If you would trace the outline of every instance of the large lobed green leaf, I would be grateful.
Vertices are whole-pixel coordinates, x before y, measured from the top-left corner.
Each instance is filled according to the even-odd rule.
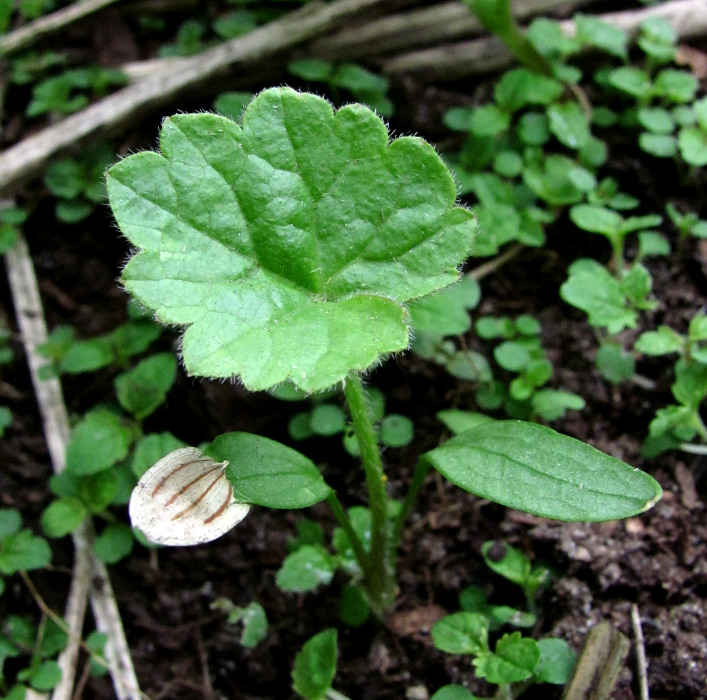
[[[625,518],[642,512],[653,506],[661,496],[660,485],[647,474],[578,440],[560,434],[545,426],[519,421],[496,421],[481,424],[456,436],[440,447],[428,452],[424,457],[449,480],[468,491],[506,506],[545,517],[569,521],[598,521]]]
[[[476,228],[472,213],[455,205],[456,191],[450,174],[430,145],[414,136],[390,141],[386,126],[372,111],[356,103],[334,111],[326,100],[279,87],[261,92],[244,111],[243,125],[213,114],[174,115],[162,124],[159,153],[144,152],[126,158],[108,171],[109,201],[121,230],[139,250],[122,273],[125,287],[165,323],[187,326],[182,347],[186,370],[195,375],[217,377],[239,376],[249,389],[266,389],[288,379],[305,391],[323,389],[343,379],[351,370],[362,370],[377,362],[382,354],[406,349],[409,339],[405,301],[426,295],[457,280],[457,267],[468,255]]]

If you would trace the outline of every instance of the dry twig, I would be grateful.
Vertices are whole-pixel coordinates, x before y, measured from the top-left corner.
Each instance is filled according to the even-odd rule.
[[[40,173],[50,159],[66,148],[92,137],[114,133],[149,110],[173,100],[180,94],[237,67],[245,72],[259,62],[271,61],[284,62],[288,51],[298,44],[327,32],[356,16],[372,10],[382,0],[337,0],[327,5],[311,4],[255,30],[247,35],[227,42],[180,63],[179,70],[158,71],[132,85],[126,87],[13,146],[0,155],[0,191],[14,189]]]
[[[8,55],[27,48],[44,37],[65,28],[70,24],[86,17],[116,2],[118,0],[83,0],[44,17],[40,18],[29,24],[0,37],[0,56]]]
[[[71,696],[87,598],[91,584],[98,576],[104,583],[100,595],[95,589],[91,591],[91,602],[98,629],[107,634],[106,655],[110,668],[118,700],[138,700],[141,696],[122,626],[104,565],[92,555],[93,528],[88,518],[73,534],[75,553],[74,576],[67,605],[66,618],[71,633],[66,648],[59,659],[63,677],[54,690],[53,700],[69,700]],[[47,330],[33,266],[25,240],[21,236],[15,246],[6,253],[6,266],[18,323],[24,345],[53,468],[56,473],[63,471],[65,464],[65,453],[70,431],[60,383],[57,379],[39,380],[38,370],[46,362],[37,351],[37,346],[47,341]]]
[[[631,607],[631,615],[637,664],[639,692],[640,694],[640,700],[649,700],[649,689],[647,675],[647,666],[644,640],[641,623],[640,616],[637,605],[634,603]]]
[[[455,80],[473,75],[478,75],[500,70],[512,64],[515,59],[502,42],[493,37],[484,38],[405,53],[383,61],[381,65],[384,72],[391,75],[413,73],[426,82]],[[625,30],[632,39],[639,31],[641,22],[650,17],[661,17],[670,22],[679,38],[684,39],[707,35],[707,4],[702,0],[674,0],[656,6],[637,10],[597,15],[598,19],[608,22]],[[563,30],[570,34],[575,32],[574,21],[565,21],[561,23]]]

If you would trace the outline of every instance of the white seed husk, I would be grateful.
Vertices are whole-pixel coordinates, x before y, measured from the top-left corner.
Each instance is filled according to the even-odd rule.
[[[225,474],[228,462],[217,462],[193,447],[183,447],[170,453],[161,459],[142,476],[132,493],[129,506],[129,514],[133,527],[141,531],[151,543],[169,546],[190,546],[209,542],[223,535],[241,521],[249,511],[250,505],[234,501],[232,487]]]

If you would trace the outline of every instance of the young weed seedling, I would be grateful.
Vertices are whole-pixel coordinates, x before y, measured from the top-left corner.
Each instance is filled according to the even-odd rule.
[[[350,551],[352,578],[374,616],[384,617],[396,596],[396,551],[418,492],[432,468],[465,490],[511,507],[552,518],[571,520],[607,520],[643,512],[660,498],[660,488],[651,477],[587,445],[539,425],[512,420],[482,423],[421,456],[402,506],[391,500],[379,440],[361,376],[389,355],[406,349],[410,342],[408,304],[453,283],[474,242],[475,218],[456,203],[455,183],[433,148],[417,137],[391,139],[384,124],[370,109],[355,103],[334,111],[329,103],[313,95],[282,88],[262,91],[246,108],[241,124],[213,114],[177,115],[162,123],[160,153],[144,152],[126,158],[108,170],[108,197],[120,229],[138,250],[123,271],[123,285],[163,323],[183,326],[182,358],[188,372],[199,377],[238,378],[249,390],[269,390],[288,382],[307,394],[338,387],[342,392],[357,441],[368,497],[368,509],[345,509],[313,461],[289,447],[257,435],[240,432],[221,435],[202,450],[204,458],[185,463],[164,476],[166,491],[182,472],[213,464],[215,483],[227,479],[235,502],[282,509],[304,508],[326,499],[340,524],[333,541],[340,557]],[[228,511],[230,504],[188,506],[189,516],[161,523],[163,529],[192,530]],[[335,630],[304,648],[335,660]],[[330,579],[326,550],[316,543],[306,555],[321,554],[323,575],[310,563],[296,570]],[[321,697],[331,678],[321,676],[319,690],[305,689],[299,679],[294,685],[304,697]],[[298,656],[294,673],[310,663]]]
[[[47,187],[58,199],[55,209],[56,218],[65,223],[78,223],[89,216],[97,204],[105,200],[105,186],[103,175],[108,165],[115,161],[115,152],[109,145],[105,144],[89,150],[80,158],[68,158],[55,161],[48,168],[44,177],[44,182]]]
[[[472,656],[476,675],[499,687],[495,698],[517,697],[529,686],[536,683],[566,684],[577,656],[564,640],[555,638],[534,639],[522,636],[519,631],[504,634],[498,640],[493,651],[489,646],[489,634],[505,626],[528,628],[536,623],[535,604],[538,589],[547,583],[550,574],[545,566],[532,566],[530,560],[519,550],[499,542],[486,542],[481,549],[485,562],[494,572],[522,587],[530,612],[525,612],[509,606],[489,604],[483,590],[474,586],[467,587],[458,597],[462,611],[441,618],[432,629],[432,640],[436,648],[447,653]],[[475,698],[467,689],[457,685],[448,685],[438,691],[432,698]]]

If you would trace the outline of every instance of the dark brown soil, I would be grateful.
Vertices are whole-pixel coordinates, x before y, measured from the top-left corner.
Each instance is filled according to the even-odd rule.
[[[482,501],[433,476],[424,486],[401,548],[398,601],[384,625],[370,622],[356,629],[339,624],[339,663],[334,687],[353,700],[425,699],[445,683],[462,683],[481,696],[493,691],[476,679],[469,661],[433,649],[428,630],[441,615],[458,609],[457,595],[466,585],[482,585],[493,602],[523,605],[521,592],[487,570],[479,553],[483,542],[499,538],[521,549],[534,560],[548,564],[556,574],[541,600],[536,635],[559,635],[580,651],[590,627],[607,619],[632,640],[631,606],[636,604],[641,617],[652,699],[707,698],[707,523],[705,503],[705,458],[674,452],[646,461],[639,453],[654,411],[670,402],[670,362],[650,359],[639,364],[638,373],[657,381],[656,390],[606,383],[592,367],[596,341],[583,316],[560,300],[557,291],[569,263],[580,256],[607,257],[599,239],[560,225],[552,231],[546,249],[526,251],[483,282],[483,303],[475,314],[534,314],[542,323],[543,341],[555,366],[553,386],[582,394],[588,407],[552,425],[654,475],[664,488],[664,498],[652,511],[627,521],[590,525],[549,522]],[[151,699],[268,700],[291,697],[290,669],[297,650],[314,634],[337,623],[339,578],[329,587],[307,595],[283,594],[273,583],[299,518],[318,519],[329,533],[335,524],[327,507],[319,505],[303,513],[255,510],[241,525],[216,542],[199,547],[150,551],[140,548],[110,571],[140,682]],[[115,282],[128,250],[104,207],[79,226],[63,226],[54,221],[51,200],[36,182],[20,195],[35,208],[25,230],[37,272],[50,327],[70,323],[82,338],[109,331],[124,320],[126,297]],[[192,445],[230,430],[247,430],[288,442],[286,424],[296,407],[264,395],[250,395],[235,384],[198,381],[181,375],[164,408],[148,421],[148,431],[170,430]],[[392,494],[402,495],[418,456],[445,437],[434,411],[449,407],[472,408],[472,386],[409,354],[391,360],[367,378],[386,392],[389,409],[411,416],[417,432],[413,445],[384,453]],[[48,490],[49,461],[19,339],[14,338],[15,362],[3,371],[0,398],[12,409],[13,423],[1,444],[0,506],[19,508],[33,527],[52,496]],[[645,329],[665,323],[684,332],[687,318],[706,305],[707,248],[692,244],[668,258],[648,261],[660,307],[645,316]],[[675,194],[676,179],[669,167],[618,150],[611,163],[624,188],[661,210],[666,194]],[[347,506],[366,503],[357,464],[334,438],[295,445],[320,464]],[[434,116],[418,98],[424,93],[443,104],[464,99],[459,92],[398,85],[400,108],[393,125],[398,133],[437,133]],[[252,650],[239,645],[239,632],[210,606],[220,596],[243,606],[254,600],[264,605],[270,625],[266,639]],[[72,554],[68,539],[56,542],[52,568],[31,577],[54,610],[62,611],[71,574]],[[111,372],[65,379],[66,402],[73,417],[113,395]],[[35,614],[34,602],[13,578],[0,601],[0,619],[11,613]],[[636,657],[632,649],[613,696],[619,700],[638,698]],[[153,117],[120,143],[121,152],[153,146],[159,121]],[[686,207],[705,215],[704,179],[679,190]],[[79,698],[114,698],[108,678],[89,678]],[[16,332],[5,278],[0,281],[0,312]],[[525,694],[525,698],[559,698],[561,690],[544,685]],[[132,45],[126,40],[115,45],[122,61]],[[174,349],[175,337],[166,332],[160,343]],[[186,108],[210,108],[208,102]]]

